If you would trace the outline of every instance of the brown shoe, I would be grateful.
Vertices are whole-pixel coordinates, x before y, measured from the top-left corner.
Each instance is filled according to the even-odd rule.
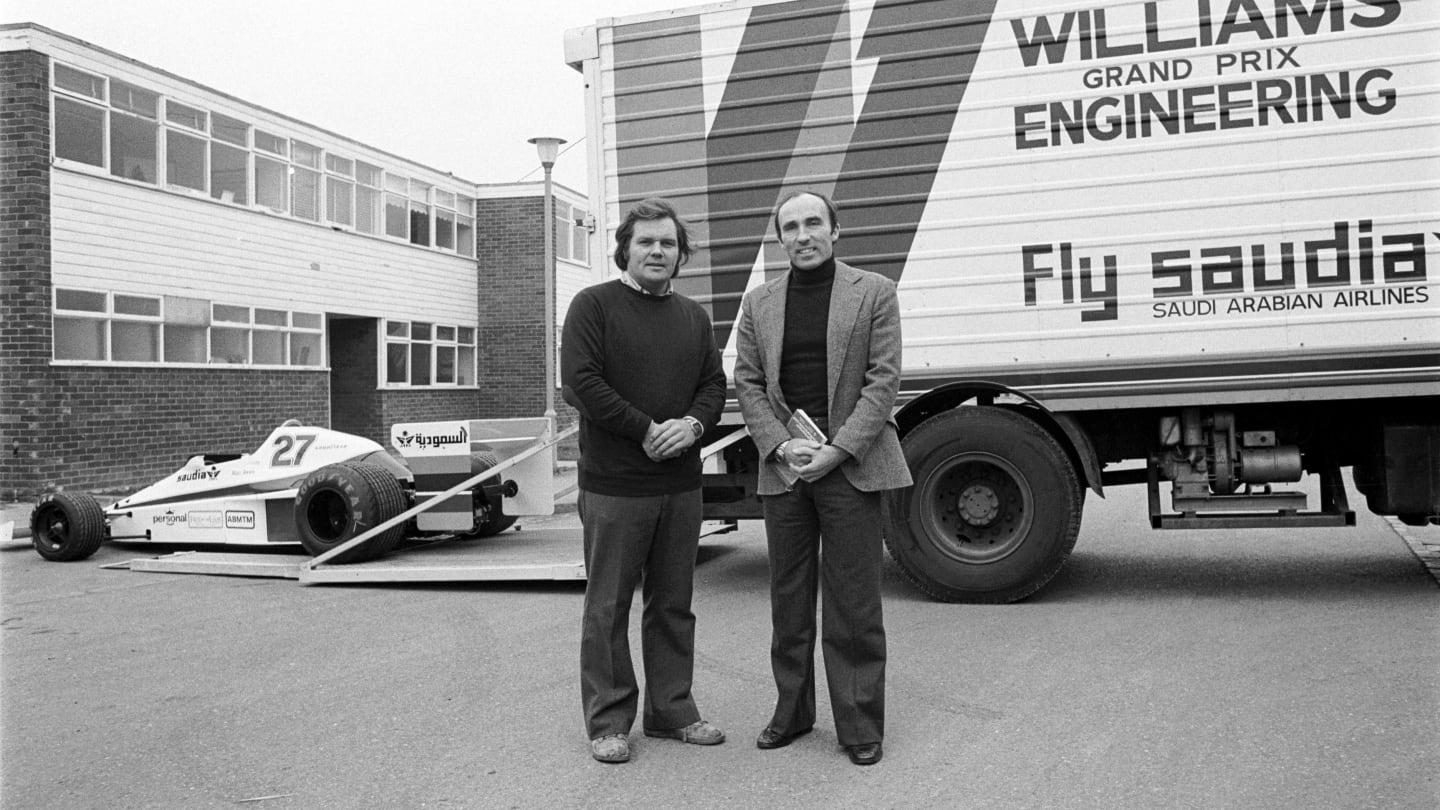
[[[846,746],[847,753],[852,763],[858,765],[872,765],[879,762],[883,755],[882,743],[878,742]]]
[[[627,762],[630,758],[630,754],[627,735],[617,733],[601,736],[591,741],[592,756],[595,760],[606,763],[620,763]]]
[[[716,745],[725,742],[725,735],[722,730],[705,720],[700,720],[682,728],[665,730],[645,729],[644,734],[649,737],[653,737],[680,740],[686,743],[701,745]]]
[[[763,750],[775,749],[787,746],[796,739],[810,732],[813,728],[806,728],[790,734],[785,734],[768,726],[757,736],[756,747]]]

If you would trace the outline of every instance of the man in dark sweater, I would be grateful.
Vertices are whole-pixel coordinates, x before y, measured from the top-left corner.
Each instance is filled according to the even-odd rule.
[[[606,763],[629,760],[628,735],[635,719],[639,692],[628,640],[629,614],[636,586],[643,583],[642,651],[646,683],[643,728],[646,735],[710,746],[725,741],[723,731],[701,718],[691,693],[694,651],[693,577],[701,520],[700,437],[717,423],[725,400],[726,380],[708,316],[700,305],[672,291],[671,281],[692,251],[686,226],[668,201],[652,199],[634,205],[617,231],[614,259],[623,277],[587,288],[575,296],[564,323],[561,362],[563,397],[580,415],[579,512],[583,524],[587,580],[581,639],[581,697],[593,758]]]
[[[770,567],[772,628],[771,659],[778,695],[773,716],[756,740],[759,749],[781,748],[812,729],[816,719],[814,654],[817,592],[823,613],[822,648],[837,737],[855,765],[872,765],[882,758],[886,650],[880,591],[882,553],[881,497],[884,490],[911,484],[892,413],[900,379],[900,317],[895,285],[884,277],[835,261],[832,249],[840,234],[835,204],[823,195],[799,191],[782,198],[773,216],[776,234],[791,260],[789,272],[745,294],[737,329],[736,394],[748,428],[762,459],[757,492],[763,499]],[[792,437],[786,425],[796,409],[804,409],[829,440],[824,443]],[[791,487],[779,468],[789,468]]]

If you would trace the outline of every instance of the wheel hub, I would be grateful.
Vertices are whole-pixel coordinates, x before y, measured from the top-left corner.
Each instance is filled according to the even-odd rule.
[[[972,484],[961,491],[957,504],[957,509],[962,520],[972,526],[985,526],[993,523],[999,513],[999,498],[993,488],[985,484]]]

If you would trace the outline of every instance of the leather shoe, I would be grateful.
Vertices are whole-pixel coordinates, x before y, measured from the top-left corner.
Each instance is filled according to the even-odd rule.
[[[591,741],[592,756],[595,760],[606,763],[620,763],[627,762],[630,758],[630,754],[627,735],[615,733],[602,736]]]
[[[725,742],[725,735],[723,731],[711,723],[702,719],[685,727],[677,729],[644,729],[644,735],[652,737],[681,740],[686,743],[701,745],[716,745]]]
[[[796,739],[810,732],[813,728],[806,728],[787,735],[773,728],[767,726],[757,737],[756,744],[759,749],[766,750],[775,749],[787,746]]]
[[[883,755],[882,743],[878,742],[846,746],[846,750],[852,763],[858,765],[871,765],[880,761]]]

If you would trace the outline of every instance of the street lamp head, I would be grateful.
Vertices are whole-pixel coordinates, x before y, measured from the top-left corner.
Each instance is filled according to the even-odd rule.
[[[560,145],[566,143],[565,139],[550,137],[533,137],[528,142],[536,146],[540,162],[545,169],[550,169],[556,161]]]

